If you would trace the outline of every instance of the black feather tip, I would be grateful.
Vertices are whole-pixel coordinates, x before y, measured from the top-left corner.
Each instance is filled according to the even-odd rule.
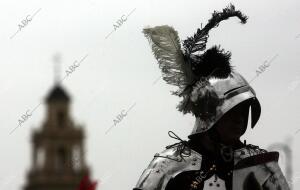
[[[212,29],[216,27],[223,21],[228,19],[232,17],[236,17],[239,18],[241,23],[245,24],[249,18],[240,11],[235,9],[235,5],[231,4],[230,5],[225,8],[224,8],[222,12],[214,11],[211,18],[209,19],[207,25],[206,23],[205,27],[200,29],[198,28],[196,33],[192,37],[188,37],[183,43],[183,48],[185,53],[187,57],[191,54],[196,52],[205,50],[209,32]]]

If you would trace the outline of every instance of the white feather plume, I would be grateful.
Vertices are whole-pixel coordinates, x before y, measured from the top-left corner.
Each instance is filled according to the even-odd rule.
[[[181,49],[180,40],[177,31],[172,27],[165,25],[161,26],[157,26],[152,28],[145,28],[143,31],[151,46],[153,53],[159,64],[159,68],[161,69],[163,74],[163,78],[168,84],[175,85],[182,89],[187,85],[191,83],[192,79],[192,75],[191,71],[190,64],[184,61],[184,57],[183,53]]]

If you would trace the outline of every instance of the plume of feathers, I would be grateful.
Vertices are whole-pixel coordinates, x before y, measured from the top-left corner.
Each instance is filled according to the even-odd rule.
[[[178,36],[178,32],[172,27],[165,25],[161,26],[157,26],[153,28],[146,28],[142,30],[146,38],[148,39],[152,49],[153,53],[159,64],[159,68],[162,70],[163,78],[168,84],[175,85],[179,87],[179,88],[183,88],[194,80],[195,77],[191,70],[191,66],[190,63],[184,61],[184,57],[181,48],[180,40]]]
[[[190,56],[189,55],[198,51],[201,51],[205,50],[209,32],[212,28],[217,27],[221,21],[225,20],[231,17],[238,17],[241,21],[242,24],[245,24],[248,18],[247,16],[243,14],[239,11],[236,11],[234,5],[230,4],[230,5],[223,9],[223,11],[221,12],[214,11],[211,18],[205,26],[205,27],[201,29],[197,29],[197,32],[191,37],[189,37],[185,40],[184,41],[183,45],[185,53],[186,56]]]
[[[162,71],[164,80],[169,84],[177,86],[178,90],[172,92],[172,94],[184,98],[177,106],[177,109],[185,114],[188,113],[192,113],[196,116],[204,115],[208,116],[214,114],[210,111],[216,106],[222,103],[222,100],[218,100],[213,88],[210,85],[208,81],[211,78],[225,78],[229,76],[232,70],[230,63],[231,53],[220,48],[220,46],[214,46],[206,50],[206,45],[210,30],[218,26],[220,22],[231,17],[238,17],[243,25],[249,18],[239,11],[236,11],[234,5],[230,4],[220,12],[214,11],[204,28],[199,28],[195,34],[192,37],[188,37],[183,43],[183,48],[181,48],[180,40],[176,31],[171,27],[166,25],[162,26],[157,26],[153,28],[145,28],[143,31],[150,44],[155,57],[158,60],[159,66]],[[204,51],[201,55],[198,53]]]

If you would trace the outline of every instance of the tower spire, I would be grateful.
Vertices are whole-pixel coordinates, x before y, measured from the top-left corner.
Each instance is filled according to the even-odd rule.
[[[54,67],[54,83],[57,85],[59,82],[61,78],[61,55],[60,53],[56,53],[53,57]]]

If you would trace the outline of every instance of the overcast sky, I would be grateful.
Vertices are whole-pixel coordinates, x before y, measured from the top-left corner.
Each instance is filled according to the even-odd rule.
[[[87,150],[87,162],[92,170],[92,178],[102,183],[97,189],[107,190],[132,189],[143,171],[156,153],[162,151],[167,145],[178,141],[168,137],[167,131],[172,130],[184,140],[193,128],[194,118],[190,115],[184,115],[175,109],[180,100],[169,92],[175,88],[165,83],[160,77],[161,73],[147,41],[141,31],[145,26],[171,25],[178,31],[181,41],[192,35],[201,24],[205,24],[214,10],[220,10],[231,2],[249,17],[248,23],[242,26],[236,18],[224,22],[210,33],[207,47],[217,44],[232,52],[232,65],[248,80],[253,79],[260,66],[267,62],[270,66],[250,83],[256,91],[262,106],[262,115],[255,130],[248,129],[243,137],[247,142],[265,148],[274,143],[289,143],[293,154],[294,182],[296,189],[300,189],[300,163],[295,160],[300,160],[299,143],[300,133],[295,132],[300,129],[299,105],[300,85],[300,12],[300,2],[296,0],[277,1],[267,0],[262,1],[172,0],[167,1],[157,0],[128,1],[114,0],[29,0],[25,1],[9,0],[0,0],[1,41],[0,46],[1,53],[0,70],[0,124],[1,128],[0,139],[0,189],[20,190],[25,183],[25,175],[31,165],[31,149],[29,138],[33,129],[40,127],[45,117],[45,103],[40,104],[54,84],[54,72],[53,55],[61,53],[61,79],[65,74],[65,70],[75,62],[85,58],[71,75],[62,81],[62,85],[72,97],[72,117],[76,123],[84,125],[87,135],[85,146]],[[18,119],[28,110],[32,110],[38,106],[29,119],[11,134],[10,133],[18,124]],[[110,127],[117,116],[130,109],[122,121],[105,133]],[[120,19],[127,17],[126,21],[114,31],[113,25]],[[32,18],[18,33],[20,23],[27,18]]]

